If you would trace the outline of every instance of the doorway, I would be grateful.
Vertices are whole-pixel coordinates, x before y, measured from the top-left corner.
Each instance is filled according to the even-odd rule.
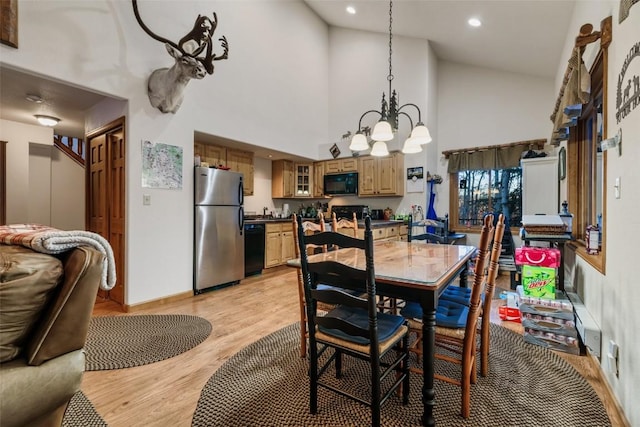
[[[109,291],[100,290],[98,296],[104,299],[113,301],[124,307],[126,291],[125,284],[125,214],[126,210],[125,187],[125,163],[126,155],[125,118],[122,117],[112,122],[87,134],[86,198],[87,202],[86,213],[87,217],[86,222],[88,231],[95,232],[108,240],[112,247],[114,255],[117,275],[117,281],[114,287]]]

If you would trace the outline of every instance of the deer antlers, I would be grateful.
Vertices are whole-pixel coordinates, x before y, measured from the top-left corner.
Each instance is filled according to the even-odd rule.
[[[143,30],[151,37],[156,40],[169,45],[181,52],[184,55],[193,58],[202,64],[208,74],[213,74],[214,68],[213,61],[228,59],[229,47],[226,36],[222,36],[219,40],[224,52],[220,55],[213,55],[212,36],[217,26],[217,16],[214,11],[212,20],[205,16],[198,15],[191,31],[179,40],[177,44],[172,41],[158,35],[153,32],[145,25],[140,16],[138,9],[137,0],[132,0],[133,9],[137,21]],[[204,57],[198,56],[206,49],[206,53]]]

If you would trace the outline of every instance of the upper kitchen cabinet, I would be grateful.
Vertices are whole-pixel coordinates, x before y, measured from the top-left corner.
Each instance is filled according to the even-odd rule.
[[[243,173],[244,179],[244,196],[253,195],[254,191],[254,164],[253,153],[220,146],[197,142],[194,142],[194,155],[199,156],[201,161],[216,167],[221,166],[230,168],[230,170]]]
[[[343,172],[354,172],[358,170],[358,162],[356,158],[346,158],[340,159],[328,160],[324,162],[324,173],[327,174]]]
[[[324,197],[324,180],[325,166],[325,162],[313,162],[313,186],[312,184],[313,191],[313,197],[317,198]]]
[[[402,153],[394,152],[388,156],[382,157],[367,156],[359,158],[359,196],[402,196],[404,193],[403,176],[404,160]]]
[[[226,158],[226,166],[230,168],[230,170],[243,173],[244,177],[244,195],[246,196],[254,194],[254,157],[252,152],[242,151],[228,148]]]
[[[294,181],[295,183],[295,192],[294,197],[313,197],[313,169],[311,163],[295,163],[294,167],[295,173]]]
[[[290,198],[294,197],[295,184],[294,177],[294,163],[289,160],[277,160],[272,162],[272,198]]]

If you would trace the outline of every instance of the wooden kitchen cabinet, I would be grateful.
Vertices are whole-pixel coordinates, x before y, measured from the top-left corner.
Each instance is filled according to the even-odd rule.
[[[199,155],[201,162],[206,162],[211,166],[223,166],[228,167],[233,171],[243,173],[244,179],[244,195],[254,195],[254,164],[253,153],[220,146],[197,142],[194,142],[194,155]]]
[[[382,157],[367,156],[359,158],[359,196],[400,196],[404,195],[403,174],[404,165],[402,153],[394,152],[388,156]]]
[[[289,160],[277,160],[272,162],[272,198],[290,198],[294,197],[294,163]]]
[[[266,224],[265,249],[265,266],[266,268],[284,264],[289,260],[295,258],[295,252],[293,232],[291,223],[287,222],[280,223]]]
[[[311,163],[294,163],[294,185],[295,189],[294,193],[294,197],[300,197],[307,198],[313,196],[313,167]]]
[[[313,162],[313,177],[314,175],[313,184],[313,197],[317,198],[320,197],[324,197],[324,186],[325,162]]]
[[[244,177],[244,194],[245,196],[254,194],[254,157],[252,152],[242,151],[228,148],[226,154],[226,166],[230,168],[230,170],[243,173]]]
[[[328,174],[332,173],[345,172],[352,172],[358,170],[358,162],[356,158],[346,158],[340,159],[328,160],[324,162],[324,173]]]

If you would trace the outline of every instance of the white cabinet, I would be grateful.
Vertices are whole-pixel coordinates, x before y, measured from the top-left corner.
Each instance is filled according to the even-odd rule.
[[[554,156],[546,156],[548,157],[525,159],[521,159],[522,175],[522,211],[523,215],[545,214],[558,214],[559,208],[558,157]]]

